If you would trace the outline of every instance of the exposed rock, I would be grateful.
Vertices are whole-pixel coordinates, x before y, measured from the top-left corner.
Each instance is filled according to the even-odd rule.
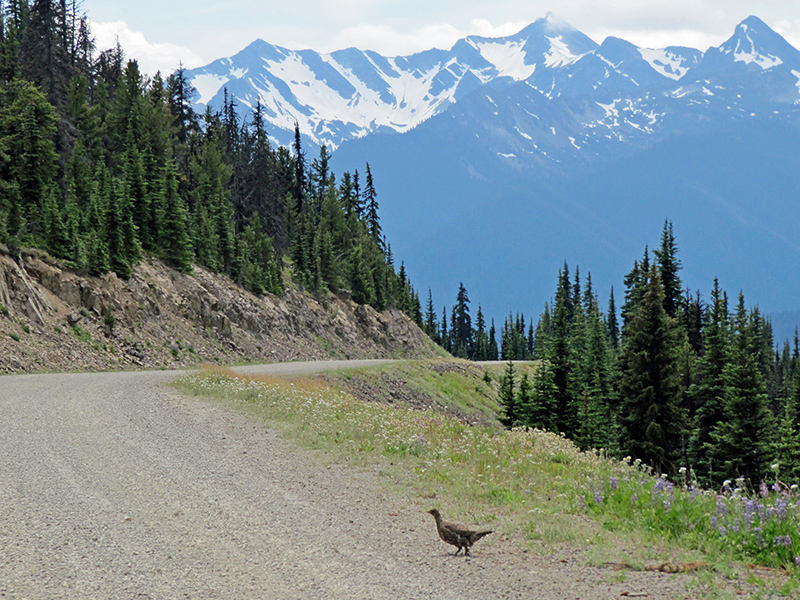
[[[195,266],[193,276],[178,273],[155,259],[138,264],[127,282],[111,274],[100,277],[83,276],[64,268],[41,252],[26,251],[15,257],[0,247],[0,372],[67,370],[92,370],[143,367],[175,368],[209,362],[225,363],[340,358],[423,357],[436,355],[435,345],[403,312],[392,310],[380,312],[342,297],[327,297],[324,304],[293,288],[288,289],[282,297],[272,295],[254,296],[224,277]]]

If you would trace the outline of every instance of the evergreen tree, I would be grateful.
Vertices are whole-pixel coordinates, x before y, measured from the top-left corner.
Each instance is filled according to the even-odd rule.
[[[554,312],[552,319],[552,332],[549,337],[546,358],[553,372],[553,385],[558,394],[551,401],[556,410],[555,425],[556,430],[570,437],[576,432],[578,423],[578,401],[572,394],[573,376],[571,370],[575,364],[570,353],[574,345],[570,341],[570,336],[574,311],[568,283],[568,269],[565,263],[564,270],[559,273],[559,283],[556,294]]]
[[[439,337],[438,324],[433,303],[431,291],[429,287],[429,293],[426,307],[424,331],[436,342],[439,343]]]
[[[752,335],[747,318],[743,295],[740,294],[737,307],[734,343],[730,345],[729,356],[722,373],[724,389],[724,409],[723,416],[711,433],[712,444],[711,453],[713,459],[720,464],[720,469],[728,478],[740,476],[757,485],[766,474],[769,461],[774,458],[770,441],[774,424],[768,405],[765,382],[758,366],[757,357],[752,354]]]
[[[489,332],[489,351],[488,360],[495,361],[499,360],[499,352],[497,343],[496,338],[496,330],[494,322],[494,318],[492,320]]]
[[[645,285],[650,268],[649,250],[646,246],[643,258],[641,263],[634,261],[633,269],[624,277],[625,291],[625,301],[621,310],[622,324],[622,332],[624,337],[625,328],[629,323],[637,311],[643,295]]]
[[[368,162],[366,165],[366,181],[364,193],[364,201],[366,213],[366,218],[368,230],[373,239],[381,245],[381,228],[379,220],[378,211],[377,194],[375,190],[371,170]]]
[[[441,329],[440,333],[441,345],[445,350],[449,352],[452,347],[450,334],[448,329],[447,320],[447,310],[444,306],[441,321]]]
[[[681,408],[682,394],[678,358],[678,346],[676,326],[664,309],[664,293],[657,270],[651,269],[642,285],[641,299],[624,332],[627,341],[623,347],[623,368],[619,385],[623,408],[623,451],[631,456],[651,465],[659,472],[675,473],[682,458],[685,432],[685,416]]]
[[[798,425],[798,410],[797,399],[793,396],[786,400],[784,411],[780,421],[774,453],[777,458],[779,467],[779,475],[782,481],[792,484],[800,483],[800,429]]]
[[[120,277],[124,279],[130,278],[133,266],[141,256],[141,249],[137,236],[136,227],[134,223],[130,197],[125,186],[111,186],[109,197],[109,204],[107,216],[107,228],[110,268]]]
[[[453,347],[452,352],[456,357],[463,358],[471,358],[473,351],[473,333],[471,319],[469,312],[469,300],[467,292],[462,282],[460,283],[456,303],[454,307],[454,321],[451,330],[451,335],[453,339]]]
[[[178,184],[174,166],[168,168],[166,176],[166,186],[163,192],[163,202],[164,210],[162,235],[160,241],[160,245],[164,258],[179,271],[185,273],[191,272],[193,259],[192,242],[189,232],[189,216],[183,199],[178,192]]]
[[[705,329],[705,351],[699,362],[698,381],[689,388],[687,394],[695,408],[692,431],[689,443],[688,454],[690,462],[697,475],[703,483],[718,483],[725,478],[725,474],[720,470],[723,465],[714,463],[711,453],[713,442],[710,434],[724,417],[724,406],[725,384],[723,378],[723,372],[728,360],[730,337],[728,326],[729,320],[727,299],[715,278],[712,293],[712,302],[708,312],[707,325]]]
[[[294,186],[292,192],[297,204],[297,212],[302,214],[304,207],[304,202],[307,186],[307,179],[305,163],[305,155],[302,149],[302,144],[299,124],[295,122],[294,144],[293,148],[294,152],[295,176]]]
[[[57,156],[53,139],[56,131],[57,117],[55,111],[41,92],[32,83],[16,79],[0,90],[1,99],[0,106],[0,211],[7,213],[8,234],[25,243],[44,238],[43,202],[55,181],[57,169]]]
[[[612,349],[616,350],[619,346],[619,327],[615,302],[613,286],[612,286],[610,294],[607,317],[607,325],[608,335]]]
[[[503,416],[500,420],[508,429],[518,425],[520,417],[520,408],[517,402],[516,388],[516,375],[513,362],[509,360],[506,365],[506,369],[500,383],[500,403],[503,409]]]
[[[473,360],[478,361],[485,361],[490,360],[489,339],[486,329],[485,319],[482,312],[481,306],[479,305],[476,317],[476,325],[474,333],[475,349],[473,356]]]
[[[664,307],[668,317],[675,318],[679,315],[682,302],[682,285],[678,273],[681,267],[680,262],[677,258],[677,246],[674,239],[672,223],[667,220],[664,224],[660,249],[654,251],[655,259],[664,294]]]
[[[542,361],[534,373],[531,386],[530,401],[520,407],[522,423],[528,427],[549,430],[555,430],[555,407],[553,401],[558,395],[558,390],[555,385],[553,370],[548,362]]]

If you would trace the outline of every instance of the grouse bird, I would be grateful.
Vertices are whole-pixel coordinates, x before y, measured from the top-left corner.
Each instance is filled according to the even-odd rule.
[[[444,521],[441,515],[437,509],[432,509],[428,511],[435,519],[439,537],[446,543],[456,546],[457,550],[454,555],[458,555],[463,547],[465,556],[469,554],[469,549],[472,545],[483,537],[491,533],[491,530],[477,531],[470,530],[462,526]]]

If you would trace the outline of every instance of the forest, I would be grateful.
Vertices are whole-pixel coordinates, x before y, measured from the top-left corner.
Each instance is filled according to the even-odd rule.
[[[463,358],[508,361],[499,392],[505,426],[539,428],[562,433],[584,450],[601,449],[612,457],[638,459],[658,472],[674,476],[683,468],[704,486],[721,486],[725,480],[743,479],[755,486],[763,481],[800,483],[800,341],[796,330],[793,340],[776,345],[769,320],[755,307],[748,309],[742,291],[733,302],[715,279],[707,302],[701,293],[683,289],[680,276],[681,264],[671,221],[664,224],[660,246],[651,253],[648,247],[624,279],[624,299],[619,311],[612,288],[606,311],[602,310],[589,273],[583,281],[577,268],[573,276],[566,262],[559,272],[553,302],[546,304],[536,326],[522,315],[509,315],[503,326],[498,349],[493,321],[488,331],[480,308],[473,328],[466,289],[461,285],[447,325],[447,308],[438,322],[430,298],[423,326],[443,346]],[[539,366],[532,377],[517,374],[513,360],[539,360]]]
[[[558,274],[554,297],[536,322],[510,313],[499,332],[479,307],[473,321],[467,289],[460,284],[454,306],[437,311],[429,290],[425,312],[402,264],[397,269],[378,216],[377,192],[370,168],[336,177],[329,168],[330,154],[324,146],[311,161],[306,158],[297,126],[293,148],[272,147],[259,104],[243,123],[238,116],[236,99],[227,95],[221,111],[196,114],[192,107],[193,92],[180,66],[173,74],[144,76],[119,46],[98,52],[78,0],[0,0],[0,243],[12,250],[33,245],[81,273],[97,276],[112,272],[126,280],[138,262],[153,256],[188,274],[195,264],[227,276],[254,293],[280,294],[290,282],[316,295],[347,294],[357,303],[403,310],[436,342],[457,358],[508,361],[499,391],[506,427],[535,427],[563,433],[583,449],[602,449],[611,456],[637,458],[659,472],[673,475],[685,467],[704,485],[720,486],[725,479],[800,481],[800,341],[775,344],[769,320],[755,308],[747,308],[742,292],[732,301],[715,280],[709,299],[682,288],[678,250],[670,221],[665,223],[660,246],[651,253],[647,248],[624,279],[624,297],[618,311],[613,290],[603,311],[590,276],[571,272],[566,262]],[[516,374],[513,360],[540,360],[534,376]]]
[[[245,123],[238,117],[235,98],[227,96],[222,110],[198,115],[192,108],[193,91],[180,68],[170,75],[143,76],[135,60],[126,60],[121,47],[96,51],[86,15],[80,12],[79,0],[0,0],[0,242],[11,248],[36,246],[79,272],[97,276],[111,272],[127,280],[135,264],[147,256],[159,257],[180,272],[190,272],[195,264],[226,275],[252,292],[280,294],[289,280],[314,294],[349,293],[354,301],[381,309],[397,307],[421,323],[420,303],[402,265],[395,270],[391,249],[381,231],[376,190],[368,163],[363,174],[345,172],[338,181],[329,168],[330,154],[325,147],[310,162],[305,155],[297,127],[293,149],[271,147],[259,105]]]

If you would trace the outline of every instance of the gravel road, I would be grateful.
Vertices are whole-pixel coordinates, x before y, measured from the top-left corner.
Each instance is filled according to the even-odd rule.
[[[469,598],[606,599],[647,592],[647,599],[687,598],[688,576],[629,572],[622,579],[611,570],[588,568],[578,559],[562,561],[521,552],[515,543],[496,533],[477,544],[470,559],[452,555],[452,548],[438,540],[428,508],[385,493],[375,473],[324,464],[314,454],[299,450],[241,414],[213,403],[181,396],[166,385],[176,373],[136,372],[8,376],[0,378],[0,598],[31,599],[314,599],[465,599]],[[312,368],[295,364],[284,367],[292,370]]]

